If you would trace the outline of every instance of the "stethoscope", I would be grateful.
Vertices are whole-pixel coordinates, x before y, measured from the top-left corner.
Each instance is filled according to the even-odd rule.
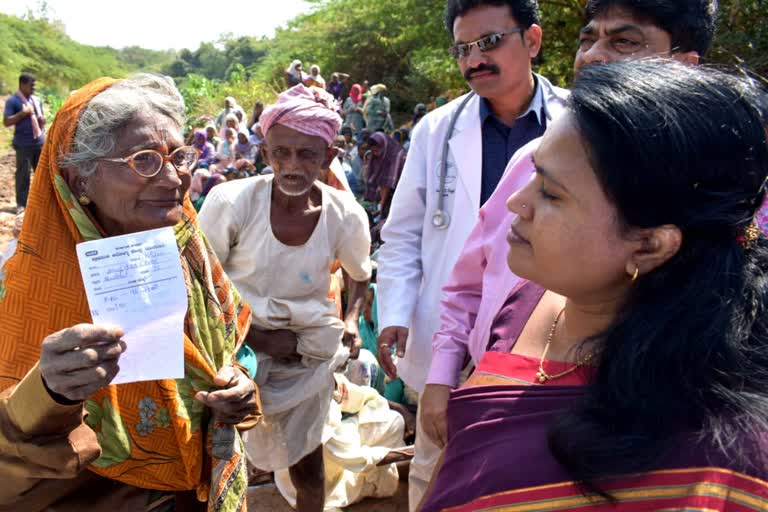
[[[432,217],[432,224],[434,228],[443,230],[448,228],[450,224],[450,216],[444,209],[446,182],[448,171],[448,161],[449,141],[459,116],[469,101],[475,96],[475,92],[470,92],[460,104],[457,109],[453,114],[448,127],[446,135],[443,142],[441,159],[441,163],[439,179],[438,200],[436,209]]]
[[[449,142],[459,116],[467,104],[475,95],[472,90],[459,105],[457,109],[453,114],[451,119],[443,142],[441,158],[437,207],[432,216],[432,224],[434,228],[442,230],[446,229],[450,226],[451,218],[444,208],[447,174],[448,176],[448,162]],[[539,80],[541,84],[549,89],[550,95],[555,95],[552,86],[545,81]],[[544,110],[547,121],[551,121],[551,115],[545,107]]]

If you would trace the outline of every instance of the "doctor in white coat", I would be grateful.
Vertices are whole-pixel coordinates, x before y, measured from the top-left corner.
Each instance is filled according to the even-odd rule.
[[[379,342],[378,355],[383,369],[391,377],[398,375],[410,386],[422,392],[430,365],[432,336],[439,327],[439,303],[441,291],[477,218],[480,206],[492,193],[508,161],[517,149],[542,134],[548,121],[563,109],[568,93],[531,71],[531,61],[539,52],[542,35],[538,22],[537,0],[508,0],[505,5],[483,4],[467,7],[468,1],[448,0],[446,22],[454,37],[455,45],[450,49],[473,91],[428,114],[415,128],[404,170],[394,195],[389,217],[382,231],[383,244],[378,257]],[[440,451],[419,428],[416,440],[416,452],[409,475],[409,502],[411,510],[415,510],[426,489]],[[391,356],[394,352],[400,358],[395,365]]]

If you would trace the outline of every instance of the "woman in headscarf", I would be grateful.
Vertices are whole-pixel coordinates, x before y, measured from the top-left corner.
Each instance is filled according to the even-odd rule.
[[[222,172],[235,161],[236,130],[232,128],[227,128],[225,131],[224,137],[220,143],[216,153],[213,167],[217,171]]]
[[[349,126],[355,135],[359,133],[365,126],[365,122],[363,112],[364,99],[362,93],[362,87],[358,84],[353,84],[350,90],[349,96],[345,101],[343,105],[344,122],[344,126]]]
[[[364,173],[366,188],[364,196],[365,201],[378,203],[378,211],[383,219],[387,219],[392,196],[405,163],[405,153],[398,143],[382,132],[376,132],[370,136],[366,145],[367,150],[364,154],[365,167]]]
[[[251,162],[254,160],[255,145],[251,142],[249,134],[247,130],[241,130],[237,135],[237,141],[234,147],[236,159],[245,159]]]
[[[304,83],[305,86],[309,87],[313,86],[325,89],[326,85],[326,80],[320,75],[320,69],[318,65],[312,65],[310,69],[310,74],[305,78]]]
[[[235,113],[230,113],[224,117],[224,120],[219,132],[220,138],[220,142],[225,141],[227,137],[226,133],[228,129],[233,129],[236,135],[240,130],[240,121]],[[218,151],[218,145],[217,148]]]
[[[768,143],[756,84],[719,72],[663,60],[610,63],[581,69],[564,112],[548,129],[533,156],[536,171],[529,182],[507,199],[507,207],[516,215],[509,230],[506,251],[513,287],[494,319],[485,353],[463,388],[452,394],[447,409],[447,445],[422,512],[499,510],[598,511],[670,510],[767,511],[768,501],[768,242],[755,223],[755,215],[765,197],[768,174]]]
[[[247,476],[242,442],[235,425],[258,412],[258,393],[250,377],[234,360],[250,325],[250,310],[233,287],[199,229],[196,214],[186,195],[198,154],[183,142],[181,131],[185,109],[182,97],[169,79],[150,75],[138,75],[124,80],[98,79],[69,96],[57,115],[45,144],[33,186],[17,253],[8,262],[0,279],[0,389],[0,508],[29,511],[87,511],[245,510]],[[184,323],[184,378],[110,385],[126,347],[121,326],[93,325],[75,248],[78,243],[173,225],[189,304]]]
[[[199,151],[199,157],[198,168],[207,168],[213,160],[215,156],[215,149],[212,143],[208,142],[206,132],[203,130],[195,130],[193,138],[193,147]]]
[[[225,98],[224,107],[219,113],[216,118],[215,122],[217,126],[223,129],[227,119],[230,115],[234,116],[239,112],[244,116],[244,112],[242,108],[238,105],[234,97],[230,96]],[[239,124],[240,120],[239,122],[235,116],[236,122]]]
[[[303,83],[307,76],[302,70],[302,62],[297,59],[292,61],[289,67],[285,71],[284,77],[288,88],[290,88],[296,85]]]

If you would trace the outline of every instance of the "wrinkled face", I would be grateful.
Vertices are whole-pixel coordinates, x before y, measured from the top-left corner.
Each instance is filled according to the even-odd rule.
[[[179,174],[171,164],[165,163],[159,174],[151,178],[144,178],[135,173],[127,163],[99,161],[95,174],[80,180],[82,191],[91,201],[91,207],[97,220],[109,235],[125,234],[174,225],[182,219],[182,201],[191,181],[190,174]],[[166,155],[184,144],[180,128],[170,119],[158,113],[144,113],[118,131],[116,149],[106,158],[126,158],[140,150],[153,149]]]
[[[592,20],[581,30],[578,50],[576,54],[574,66],[576,73],[584,66],[592,64],[601,64],[621,60],[637,59],[655,56],[669,56],[671,51],[671,35],[651,22],[639,19],[626,9],[619,7],[614,7]]]
[[[457,61],[462,74],[477,94],[488,99],[493,99],[507,94],[520,84],[531,80],[531,59],[538,55],[539,43],[531,39],[531,33],[505,35],[497,47],[482,53],[477,46],[473,46],[469,55],[461,57]],[[522,28],[512,16],[509,6],[496,6],[484,5],[472,9],[455,20],[453,29],[454,43],[469,43],[489,35],[508,31],[517,28]]]
[[[322,169],[327,168],[336,153],[335,148],[329,148],[325,141],[320,137],[305,134],[282,125],[278,124],[270,128],[266,135],[266,146],[261,149],[265,159],[273,169],[274,175],[275,192],[279,192],[288,196],[300,196],[308,194],[316,180],[320,177]]]
[[[548,129],[534,156],[536,171],[530,182],[508,199],[508,209],[519,216],[513,221],[508,237],[509,249],[508,264],[513,273],[567,297],[594,300],[614,300],[625,292],[628,281],[625,268],[634,248],[631,242],[622,235],[617,220],[617,212],[604,193],[593,170],[580,135],[570,114],[566,114],[555,121]]]

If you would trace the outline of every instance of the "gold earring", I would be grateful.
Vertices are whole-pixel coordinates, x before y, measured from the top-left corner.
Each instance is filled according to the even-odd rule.
[[[87,196],[83,195],[82,195],[78,198],[78,202],[83,206],[86,206],[90,204],[92,202],[91,201]]]
[[[635,282],[639,276],[639,268],[636,264],[636,267],[633,275],[631,279],[631,282]]]

